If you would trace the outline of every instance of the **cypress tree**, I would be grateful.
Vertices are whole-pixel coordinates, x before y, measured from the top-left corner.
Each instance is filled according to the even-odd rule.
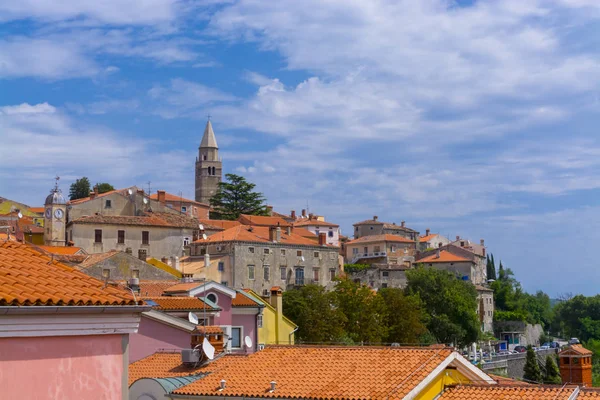
[[[561,384],[562,381],[558,367],[554,359],[550,354],[546,358],[544,376],[543,380],[545,384]]]
[[[525,381],[531,382],[542,383],[542,376],[535,352],[531,346],[528,346],[527,351],[526,358],[526,362],[524,368],[524,375],[523,377]]]

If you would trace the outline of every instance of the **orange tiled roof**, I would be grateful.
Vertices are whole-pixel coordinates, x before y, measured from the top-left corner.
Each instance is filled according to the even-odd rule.
[[[600,389],[598,388],[582,388],[579,394],[578,395],[577,399],[600,399]]]
[[[100,225],[104,224],[115,225],[143,226],[166,227],[172,227],[192,229],[198,229],[198,220],[185,215],[165,212],[147,212],[143,215],[137,216],[118,216],[98,215],[84,216],[69,222],[69,224],[91,224]]]
[[[51,246],[39,245],[37,247],[47,252],[52,254],[65,255],[74,255],[78,252],[81,251],[81,247],[65,246]]]
[[[116,189],[118,190],[114,190],[106,192],[101,194],[97,194],[94,199],[107,196],[114,193],[124,194],[127,189]],[[92,200],[91,197],[84,197],[86,198],[82,198],[68,201],[67,204],[72,205],[74,205],[82,203],[87,201]]]
[[[325,221],[321,221],[315,218],[311,219],[307,219],[306,218],[302,219],[299,219],[292,224],[296,227],[309,226],[316,226],[335,227],[339,227],[339,225],[338,224],[330,223]]]
[[[195,332],[202,334],[206,333],[208,335],[221,335],[224,333],[221,327],[217,326],[205,326],[199,325],[195,328]]]
[[[574,353],[578,355],[593,355],[592,351],[589,350],[583,347],[582,345],[578,344],[573,344],[575,345],[571,345],[567,348],[561,351],[559,354],[570,353]]]
[[[209,207],[209,205],[205,203],[199,202],[181,197],[181,196],[176,195],[165,192],[165,201],[168,202],[179,202],[195,204],[206,207]],[[150,199],[158,201],[158,193],[153,193],[155,194],[149,195]]]
[[[516,385],[512,386],[496,385],[466,385],[451,387],[445,390],[439,400],[490,400],[494,399],[513,400],[568,400],[577,388],[572,386],[562,388],[560,385],[553,386],[535,385]]]
[[[225,230],[212,235],[205,240],[201,238],[193,243],[213,243],[237,241],[241,242],[272,243],[269,239],[269,227],[241,225],[236,227]],[[316,245],[315,241],[301,236],[294,232],[290,235],[286,234],[285,230],[281,230],[281,244],[314,246]]]
[[[318,238],[316,234],[312,232],[305,228],[299,227],[294,227],[293,231],[293,235],[294,234],[310,239],[314,242],[318,242]]]
[[[163,291],[166,293],[170,293],[186,291],[193,289],[202,285],[204,284],[200,282],[186,282],[184,283],[179,283],[169,287]]]
[[[40,214],[44,214],[45,210],[45,207],[41,206],[43,207],[30,207],[29,210],[31,212]]]
[[[55,305],[62,306],[95,305],[118,305],[135,304],[133,297],[130,293],[118,288],[107,286],[103,282],[65,265],[52,260],[28,245],[14,242],[0,243],[0,305],[5,306]]]
[[[434,349],[430,348],[353,347],[323,347],[269,346],[264,349],[219,370],[193,383],[174,391],[175,394],[192,395],[249,397],[254,398],[269,397],[273,398],[336,399],[401,399],[426,377],[453,352],[447,348]],[[276,391],[269,393],[270,381],[276,381]],[[219,391],[219,383],[223,378],[226,382],[226,389]]]
[[[417,263],[434,263],[441,262],[439,263],[446,262],[471,262],[473,261],[456,255],[449,252],[445,250],[441,250],[439,256],[439,257],[435,254],[416,260]]]
[[[499,385],[510,385],[514,386],[519,385],[525,385],[525,386],[529,385],[529,383],[515,379],[493,374],[488,374],[491,378],[495,380]]]
[[[158,310],[166,311],[185,310],[183,311],[202,310],[213,310],[213,308],[204,303],[200,298],[192,297],[144,297],[145,300],[151,300],[158,304],[158,306],[153,307]]]
[[[173,286],[177,285],[180,281],[175,280],[165,281],[147,281],[141,280],[139,284],[140,290],[140,295],[144,297],[158,297],[162,296],[165,290]]]
[[[383,234],[379,235],[370,235],[361,237],[357,239],[352,240],[346,243],[347,245],[352,244],[364,243],[387,242],[410,243],[416,243],[412,240],[408,239],[401,236],[389,234]]]
[[[421,242],[428,242],[438,236],[440,235],[438,234],[428,234],[430,235],[425,235],[420,237],[419,240]]]
[[[222,220],[202,219],[198,219],[198,221],[202,224],[206,225],[209,227],[214,227],[223,229],[227,229],[235,227],[240,225],[242,224],[238,221]]]
[[[141,378],[164,378],[169,377],[194,375],[200,373],[209,373],[225,367],[247,357],[244,355],[227,355],[217,359],[206,365],[196,367],[185,365],[181,363],[181,351],[172,352],[158,352],[145,358],[130,364],[128,369],[129,375],[129,385]]]
[[[256,301],[252,299],[244,293],[243,293],[239,291],[235,298],[232,299],[232,306],[235,307],[258,307],[262,305],[256,302]]]
[[[264,227],[275,226],[286,227],[290,227],[293,225],[288,222],[282,218],[278,217],[266,216],[262,216],[248,215],[242,214],[238,219],[239,222],[244,225],[260,226]]]

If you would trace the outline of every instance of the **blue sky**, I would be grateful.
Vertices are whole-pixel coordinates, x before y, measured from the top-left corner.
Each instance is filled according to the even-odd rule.
[[[564,292],[595,294],[600,278],[596,245],[600,240],[600,149],[598,128],[600,62],[599,37],[600,4],[597,0],[461,1],[439,0],[370,1],[130,0],[94,1],[0,0],[0,195],[39,206],[58,173],[64,191],[74,179],[83,176],[120,187],[146,184],[193,198],[194,159],[208,113],[212,118],[226,172],[240,173],[255,183],[277,210],[285,212],[310,205],[311,210],[341,224],[345,233],[351,233],[351,223],[376,215],[390,223],[405,220],[412,228],[485,241],[490,251],[517,275],[528,291],[543,289],[553,296]]]

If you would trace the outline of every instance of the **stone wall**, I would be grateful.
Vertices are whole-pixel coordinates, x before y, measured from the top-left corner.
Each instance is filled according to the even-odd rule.
[[[85,274],[101,280],[105,279],[102,274],[104,269],[110,269],[110,281],[122,281],[127,280],[132,277],[132,270],[138,270],[140,280],[176,280],[178,277],[170,273],[138,259],[126,253],[119,252],[102,260],[97,263],[82,270]]]
[[[500,365],[500,362],[505,361],[507,368],[507,376],[511,378],[522,379],[524,372],[523,370],[526,362],[526,352],[522,353],[494,357],[492,362],[489,366],[483,365],[483,370],[489,372],[496,366]],[[548,349],[546,350],[540,350],[536,352],[536,356],[541,367],[545,366],[546,357],[549,355],[553,355],[557,354],[556,349]]]

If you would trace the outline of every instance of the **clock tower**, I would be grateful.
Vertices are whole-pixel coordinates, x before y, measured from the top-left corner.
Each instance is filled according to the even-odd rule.
[[[44,244],[50,246],[66,246],[66,201],[58,187],[58,183],[59,177],[56,177],[55,187],[46,198],[44,206]]]

